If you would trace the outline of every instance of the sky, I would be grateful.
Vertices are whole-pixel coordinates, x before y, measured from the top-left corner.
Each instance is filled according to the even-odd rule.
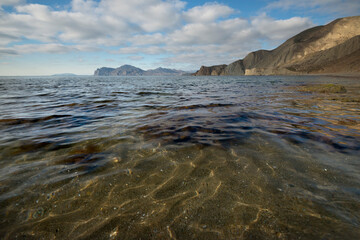
[[[360,15],[360,0],[244,0],[212,1],[198,0],[192,1],[180,0],[17,0],[0,0],[0,76],[47,75],[66,73],[72,73],[82,75],[92,75],[98,67],[118,67],[125,64],[134,65],[145,70],[160,67],[180,69],[189,71],[196,70],[203,65],[228,64],[246,56],[249,52],[261,49],[273,49],[289,38],[304,30],[317,25],[323,25],[341,17]]]

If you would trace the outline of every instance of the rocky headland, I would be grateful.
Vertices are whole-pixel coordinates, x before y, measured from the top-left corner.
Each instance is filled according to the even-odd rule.
[[[160,67],[156,69],[153,69],[145,71],[145,70],[129,65],[124,65],[118,68],[110,68],[106,67],[98,68],[94,73],[95,76],[177,76],[185,74],[186,72],[184,71],[173,69],[162,68]]]
[[[275,49],[271,50],[261,50],[249,53],[245,58],[236,61],[228,65],[203,66],[193,75],[197,76],[208,75],[289,75],[312,74],[360,74],[360,16],[355,16],[338,19],[326,25],[314,27],[304,31],[289,39]]]

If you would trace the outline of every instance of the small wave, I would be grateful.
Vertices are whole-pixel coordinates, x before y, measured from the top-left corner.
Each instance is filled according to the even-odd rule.
[[[175,94],[166,93],[162,92],[154,92],[142,91],[135,94],[142,96],[153,95],[155,95],[170,96],[171,94],[171,96]]]
[[[0,119],[0,124],[9,125],[17,125],[30,123],[34,123],[43,122],[54,119],[59,119],[73,116],[71,115],[51,115],[49,116],[42,117],[36,118],[23,118],[5,119]]]
[[[116,100],[101,100],[97,101],[94,101],[94,103],[113,103],[118,101]]]
[[[185,106],[178,107],[175,109],[180,110],[189,110],[205,108],[209,108],[226,107],[224,108],[234,106],[234,104],[227,104],[215,103],[211,103],[206,105],[202,104],[198,104]]]
[[[50,92],[46,93],[40,93],[32,96],[36,97],[40,97],[49,96],[53,95],[53,92]]]
[[[147,139],[157,140],[169,144],[182,142],[199,143],[217,144],[224,141],[244,141],[250,135],[256,132],[275,134],[279,137],[287,141],[297,145],[308,144],[315,141],[329,147],[335,151],[341,152],[345,152],[349,150],[360,150],[360,142],[354,137],[348,136],[344,136],[339,133],[334,132],[332,136],[327,135],[312,127],[312,122],[309,122],[306,130],[300,127],[306,125],[306,122],[302,122],[299,128],[297,125],[301,119],[292,119],[279,115],[263,114],[251,112],[241,112],[228,115],[222,114],[211,118],[211,122],[200,116],[193,116],[181,115],[171,116],[171,111],[161,112],[148,115],[143,119],[146,123],[136,129],[136,131],[143,135]],[[218,106],[213,103],[208,105],[191,105],[189,109]]]
[[[110,93],[114,95],[119,94],[129,94],[129,92],[119,91],[113,91],[115,92]]]

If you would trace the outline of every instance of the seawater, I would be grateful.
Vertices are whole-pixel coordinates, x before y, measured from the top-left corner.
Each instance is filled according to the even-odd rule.
[[[357,239],[360,234],[360,79],[322,76],[261,77],[88,77],[0,77],[0,239]],[[296,85],[330,83],[344,85],[348,92],[327,94],[298,92]]]

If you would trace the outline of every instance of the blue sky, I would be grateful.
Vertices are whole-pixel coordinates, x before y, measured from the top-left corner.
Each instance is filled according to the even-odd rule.
[[[260,49],[273,49],[287,39],[303,30],[318,25],[322,25],[340,17],[360,15],[360,0],[254,0],[250,1],[240,0],[219,1],[153,0],[65,0],[60,1],[38,0],[0,0],[0,76],[37,75],[48,75],[60,73],[93,74],[95,69],[103,66],[114,67],[129,64],[146,69],[161,67],[174,68],[186,70],[197,70],[201,65],[226,64],[244,57],[249,52]]]

